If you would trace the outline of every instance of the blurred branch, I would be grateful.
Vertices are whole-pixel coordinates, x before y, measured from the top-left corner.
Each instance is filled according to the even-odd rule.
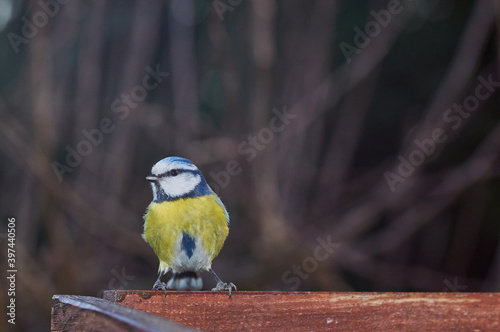
[[[76,192],[64,183],[58,183],[56,178],[53,173],[50,162],[39,148],[36,143],[32,142],[23,126],[16,119],[5,112],[4,108],[0,106],[0,130],[6,141],[13,145],[17,151],[24,152],[20,154],[15,154],[4,143],[0,146],[11,161],[21,169],[25,169],[30,173],[34,174],[41,183],[60,204],[62,209],[73,217],[74,221],[78,222],[81,227],[93,236],[104,240],[126,252],[130,252],[137,253],[141,246],[131,246],[131,243],[138,242],[143,243],[139,235],[122,227],[118,224],[105,218],[101,218],[101,215]]]
[[[413,187],[417,182],[419,171],[417,169],[410,179],[398,190],[398,195],[394,195],[388,192],[386,180],[381,176],[378,184],[374,186],[372,191],[366,196],[361,206],[356,207],[356,211],[348,213],[334,226],[333,233],[340,238],[349,238],[354,237],[360,232],[369,228],[376,221],[375,217],[388,207],[397,206],[402,202],[407,200],[409,195],[413,195],[418,191]],[[469,54],[469,48],[473,48],[478,45],[478,39],[480,44],[484,42],[487,36],[486,32],[491,26],[491,15],[487,15],[487,20],[482,15],[491,14],[491,2],[487,0],[482,0],[476,4],[476,10],[473,18],[466,29],[465,36],[456,57],[460,59],[467,57],[461,53]],[[451,75],[456,71],[463,73],[457,59],[448,74]],[[478,30],[485,33],[483,39],[469,37],[472,36],[471,30],[478,34]],[[405,156],[411,148],[412,140],[408,140],[408,146],[403,148],[400,152]],[[439,109],[431,107],[427,114],[434,114],[437,112],[443,112],[444,108]],[[439,96],[443,93],[447,95],[446,100],[450,98],[447,88],[442,88],[437,95]],[[451,83],[450,79],[445,80],[449,84],[453,84],[454,88],[463,87],[463,82],[459,85],[455,85],[455,82]],[[467,58],[466,61],[475,63],[476,58],[472,59]],[[458,95],[459,91],[455,91],[453,95]],[[397,163],[391,169],[396,169]],[[427,137],[427,136],[417,136],[420,138]],[[470,71],[468,71],[468,78],[470,75]],[[442,97],[437,97],[434,99],[439,99]],[[423,135],[422,130],[419,135]],[[464,79],[465,75],[460,76]],[[476,57],[479,55],[476,51]],[[425,133],[428,135],[428,129]],[[419,128],[423,128],[420,124]]]
[[[443,122],[443,113],[453,102],[457,100],[462,92],[463,92],[467,82],[471,77],[479,61],[489,37],[494,20],[493,4],[491,0],[478,0],[475,4],[468,23],[461,38],[453,59],[448,69],[448,71],[421,121],[417,126],[418,130],[415,133],[412,138],[405,140],[409,143],[401,149],[402,154],[409,153],[413,148],[411,145],[414,139],[428,137],[430,132],[436,127],[443,128],[449,128],[449,123]]]
[[[440,184],[426,194],[426,199],[417,201],[411,205],[420,213],[416,214],[411,210],[407,209],[403,211],[399,217],[393,219],[390,225],[387,225],[384,230],[360,242],[360,247],[372,255],[376,255],[395,248],[404,241],[424,224],[434,218],[441,212],[464,191],[475,183],[489,178],[493,171],[493,166],[497,164],[500,160],[500,124],[496,127],[469,158],[467,161],[453,169],[442,172],[439,179],[432,179],[431,183],[438,183]],[[425,179],[420,179],[420,183],[425,182]]]

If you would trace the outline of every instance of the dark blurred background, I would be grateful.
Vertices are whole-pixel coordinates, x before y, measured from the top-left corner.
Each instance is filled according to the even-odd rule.
[[[499,2],[491,0],[290,1],[278,0],[152,1],[0,0],[0,199],[1,203],[0,256],[7,261],[7,217],[16,217],[17,330],[45,331],[49,328],[51,299],[55,293],[100,296],[105,289],[150,289],[157,276],[157,258],[141,237],[144,210],[153,197],[146,177],[155,162],[172,154],[193,160],[225,203],[231,216],[231,233],[213,266],[223,280],[235,282],[239,290],[386,291],[500,291],[500,129]],[[2,278],[2,308],[8,303],[6,278]],[[215,285],[210,275],[203,275],[206,290]],[[7,327],[5,313],[0,320]]]

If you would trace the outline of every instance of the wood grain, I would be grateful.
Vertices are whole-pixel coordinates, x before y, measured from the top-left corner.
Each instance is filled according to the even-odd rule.
[[[184,331],[194,331],[193,329],[177,324],[160,317],[127,307],[122,306],[102,299],[82,296],[56,295],[52,297],[52,310],[51,331],[175,331],[179,332]]]
[[[105,299],[133,308],[154,314],[193,328],[209,331],[277,331],[368,330],[375,331],[398,330],[434,330],[483,331],[500,330],[500,293],[408,293],[302,292],[234,292],[230,299],[227,293],[209,292],[187,292],[169,291],[166,295],[162,292],[148,291],[129,291],[118,290],[104,292]]]

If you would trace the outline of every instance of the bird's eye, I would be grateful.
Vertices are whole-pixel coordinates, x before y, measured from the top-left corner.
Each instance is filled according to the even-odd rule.
[[[171,170],[170,173],[171,176],[177,176],[179,174],[177,170],[173,169],[175,170]]]

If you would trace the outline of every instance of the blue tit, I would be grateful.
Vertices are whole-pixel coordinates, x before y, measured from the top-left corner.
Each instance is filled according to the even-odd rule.
[[[144,218],[144,229],[143,238],[152,248],[159,259],[159,275],[152,290],[202,290],[202,281],[198,272],[205,269],[214,275],[217,284],[213,291],[228,290],[230,297],[232,288],[237,289],[233,283],[225,283],[218,277],[211,267],[212,260],[218,255],[228,235],[229,229],[229,216],[222,202],[209,186],[198,168],[189,160],[179,157],[167,157],[156,163],[152,168],[151,174],[145,178],[152,183],[153,200],[147,208]],[[173,275],[167,284],[161,281],[161,277],[171,270]]]

